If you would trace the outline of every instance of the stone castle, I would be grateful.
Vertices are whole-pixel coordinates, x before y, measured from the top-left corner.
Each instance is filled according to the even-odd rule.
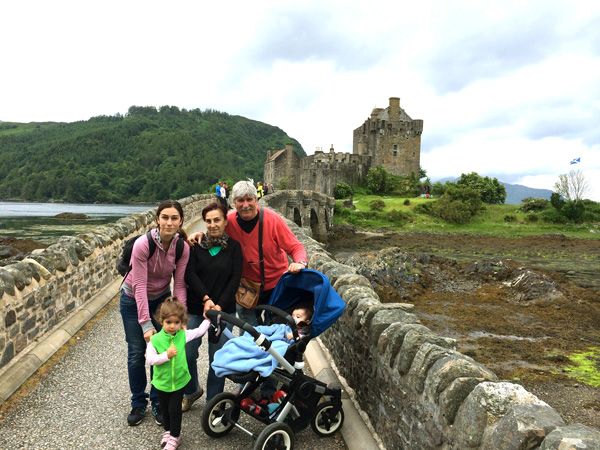
[[[272,184],[275,189],[294,189],[313,190],[331,196],[337,183],[344,182],[353,186],[362,181],[371,167],[381,166],[391,173],[404,176],[419,172],[421,137],[423,126],[423,120],[413,120],[400,106],[400,98],[390,97],[388,108],[375,108],[363,124],[353,131],[353,153],[336,152],[332,146],[328,153],[318,150],[312,155],[301,157],[294,152],[293,146],[289,144],[283,149],[268,151],[264,167],[264,182]]]

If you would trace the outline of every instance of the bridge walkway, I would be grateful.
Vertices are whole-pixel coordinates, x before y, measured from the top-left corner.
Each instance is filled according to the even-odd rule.
[[[154,421],[148,408],[146,418],[139,426],[129,427],[125,419],[130,409],[129,402],[130,395],[127,381],[126,346],[117,297],[114,297],[102,311],[74,336],[65,347],[58,352],[14,395],[2,407],[0,422],[0,449],[138,449],[142,450],[158,448],[159,436],[162,430]],[[221,439],[214,439],[205,435],[200,424],[202,409],[206,400],[202,397],[184,414],[182,435],[184,443],[181,449],[238,449],[251,448],[253,440],[240,430],[234,430]],[[296,435],[296,449],[306,450],[318,448],[334,450],[346,449],[341,434],[321,440],[309,427]],[[198,366],[200,379],[205,383],[208,364],[207,346],[205,340],[201,346]],[[262,424],[246,415],[245,424],[256,433],[260,432]],[[234,388],[231,383],[225,388],[230,390]]]

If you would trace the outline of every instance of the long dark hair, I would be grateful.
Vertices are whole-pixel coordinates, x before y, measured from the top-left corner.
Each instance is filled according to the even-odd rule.
[[[181,205],[178,201],[174,200],[165,200],[160,203],[157,208],[156,217],[157,221],[160,215],[161,211],[167,208],[175,208],[180,215],[181,219],[184,219],[184,214],[183,209]],[[183,229],[179,226],[178,232],[183,239],[187,242],[187,235]]]

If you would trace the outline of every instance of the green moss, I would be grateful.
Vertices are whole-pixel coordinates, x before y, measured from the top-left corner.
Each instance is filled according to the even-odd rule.
[[[589,385],[595,387],[600,387],[600,347],[590,347],[586,352],[576,353],[569,355],[569,359],[573,364],[573,365],[566,367],[565,370],[569,376]]]

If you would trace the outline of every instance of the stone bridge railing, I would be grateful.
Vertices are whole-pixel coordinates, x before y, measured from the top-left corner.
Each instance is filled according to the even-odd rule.
[[[517,384],[498,381],[493,373],[470,358],[455,351],[455,341],[438,335],[419,323],[411,304],[382,304],[368,281],[351,267],[336,262],[319,243],[308,235],[323,235],[323,230],[315,232],[315,224],[331,224],[334,200],[308,192],[282,191],[264,198],[262,202],[292,219],[287,222],[306,247],[310,256],[310,266],[326,274],[348,305],[347,312],[321,338],[335,361],[340,373],[354,390],[356,399],[368,415],[387,448],[400,449],[595,449],[600,448],[600,431],[579,425],[566,426],[556,411]],[[77,314],[93,314],[84,309],[91,299],[110,285],[118,285],[115,263],[125,239],[145,231],[154,221],[154,209],[144,213],[136,214],[77,237],[64,237],[46,249],[35,252],[23,261],[0,268],[0,379],[12,363],[33,348],[37,349],[48,334]],[[181,200],[187,221],[197,218],[202,208],[215,198],[211,195],[196,195]],[[61,331],[72,336],[76,331],[63,325]],[[296,225],[298,210],[302,228]],[[14,375],[25,378],[33,372]]]
[[[303,229],[288,221],[289,225],[309,252],[309,266],[324,273],[347,304],[347,312],[320,338],[328,349],[341,375],[354,390],[355,398],[369,417],[385,446],[390,449],[520,450],[531,449],[600,449],[600,431],[579,424],[567,425],[555,410],[519,385],[498,380],[495,374],[469,357],[457,352],[455,340],[437,335],[419,322],[411,304],[382,303],[367,278],[357,274],[354,268],[336,262],[319,243],[307,235]]]
[[[38,343],[45,334],[50,332],[62,321],[74,314],[94,296],[117,279],[116,262],[120,254],[123,241],[134,235],[143,233],[153,225],[156,208],[118,220],[115,224],[98,227],[91,232],[72,237],[63,237],[56,243],[42,250],[36,251],[23,260],[0,268],[0,371],[14,360],[25,350]],[[213,195],[195,195],[181,200],[185,219],[199,217],[202,207],[215,199]]]

